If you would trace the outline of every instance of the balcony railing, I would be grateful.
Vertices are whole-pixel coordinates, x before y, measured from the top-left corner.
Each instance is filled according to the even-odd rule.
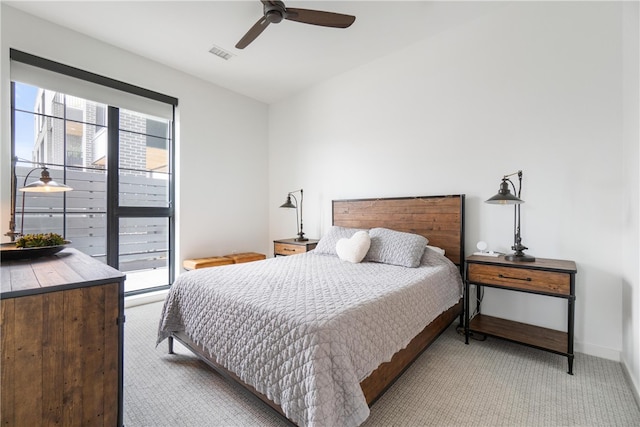
[[[67,182],[75,191],[63,193],[17,193],[16,214],[17,229],[20,230],[22,199],[24,194],[24,234],[53,232],[60,234],[72,242],[71,246],[101,261],[106,262],[107,235],[106,231],[107,215],[106,171],[94,169],[76,169],[67,168]],[[167,269],[169,256],[169,241],[168,218],[119,218],[119,269],[124,272]],[[167,206],[168,180],[153,177],[120,175],[120,205],[131,206]],[[22,186],[25,175],[33,168],[16,166],[18,188]],[[59,182],[63,181],[62,170],[51,166],[49,170],[52,178]],[[37,179],[32,172],[30,178]],[[164,280],[168,283],[168,273]]]

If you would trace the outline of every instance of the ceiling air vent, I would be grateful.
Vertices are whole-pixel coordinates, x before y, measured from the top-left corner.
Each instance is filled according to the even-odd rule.
[[[227,60],[231,59],[234,55],[217,46],[214,45],[209,51],[211,53],[225,60]]]

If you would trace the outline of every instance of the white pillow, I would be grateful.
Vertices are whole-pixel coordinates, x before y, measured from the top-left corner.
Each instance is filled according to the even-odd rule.
[[[343,238],[339,239],[336,245],[336,253],[341,260],[347,261],[353,263],[358,263],[362,261],[370,248],[371,240],[367,231],[358,231],[350,238]]]
[[[445,254],[445,250],[441,248],[434,246],[427,245],[426,247],[444,256]]]
[[[314,253],[319,254],[324,254],[337,256],[336,247],[338,240],[342,238],[351,238],[356,232],[364,230],[362,229],[352,228],[337,226],[332,226],[320,240],[314,250]]]

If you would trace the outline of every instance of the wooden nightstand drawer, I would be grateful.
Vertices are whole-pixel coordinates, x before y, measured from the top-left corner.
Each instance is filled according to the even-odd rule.
[[[275,254],[280,255],[289,255],[303,253],[307,252],[306,247],[307,246],[282,243],[274,243],[274,250]]]
[[[473,283],[478,283],[496,285],[503,285],[512,288],[552,294],[570,295],[570,274],[556,272],[522,268],[516,268],[492,265],[476,264],[469,264],[468,269],[468,280]]]
[[[317,246],[318,240],[313,239],[309,239],[304,241],[299,241],[295,239],[283,239],[279,240],[274,240],[274,256],[285,256],[290,255],[301,254],[313,250]]]

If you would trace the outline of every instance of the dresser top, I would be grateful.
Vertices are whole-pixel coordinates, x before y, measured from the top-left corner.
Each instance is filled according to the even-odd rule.
[[[101,285],[112,283],[124,282],[125,277],[123,273],[84,254],[73,248],[68,248],[56,254],[28,260],[21,260],[3,261],[0,267],[0,298],[4,299],[66,290],[83,287]]]

